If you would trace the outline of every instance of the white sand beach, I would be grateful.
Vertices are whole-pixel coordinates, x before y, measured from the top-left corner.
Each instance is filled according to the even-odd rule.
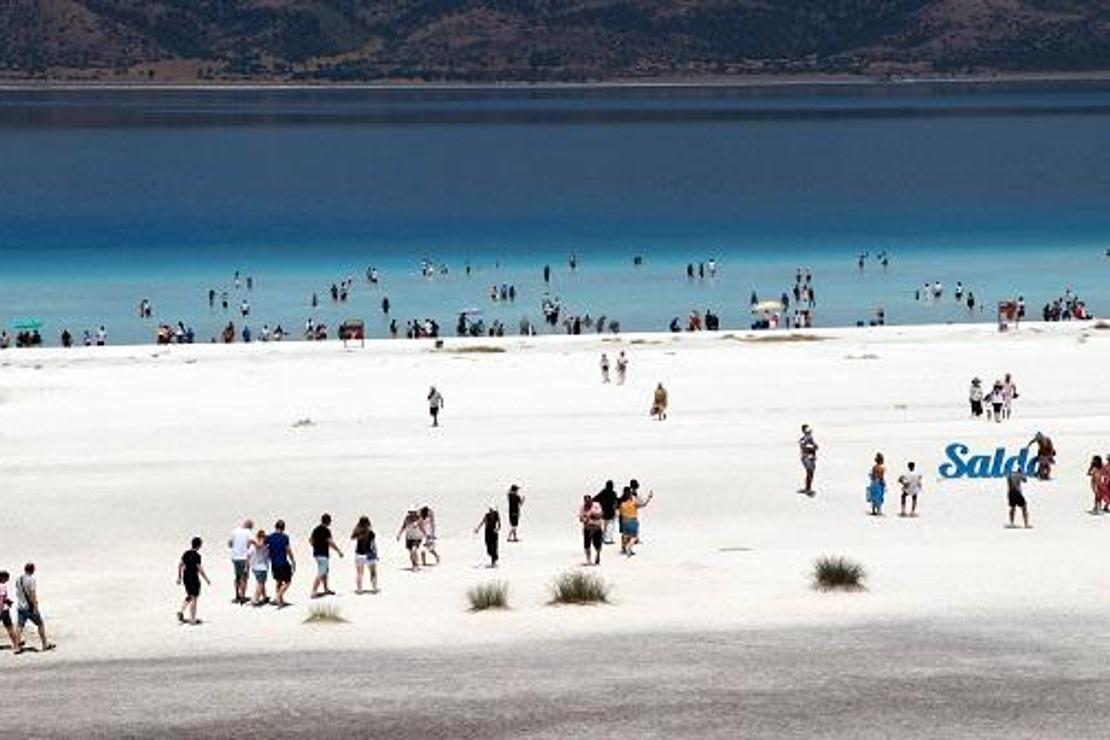
[[[1104,615],[1109,580],[1104,564],[1110,517],[1093,517],[1086,471],[1090,455],[1110,453],[1110,331],[1087,324],[1028,325],[1005,335],[988,326],[819,330],[799,335],[743,333],[470,340],[370,342],[363,348],[324,343],[12,350],[0,353],[0,487],[4,501],[0,566],[15,574],[27,560],[37,563],[41,605],[58,650],[48,655],[0,656],[0,671],[57,663],[422,646],[427,649],[596,636],[846,625],[931,619],[1008,621]],[[634,476],[656,497],[642,515],[643,544],[631,560],[608,547],[596,572],[613,585],[612,605],[588,608],[550,607],[548,586],[556,574],[582,566],[576,504],[611,478],[621,485]],[[301,567],[289,594],[296,605],[284,610],[233,605],[227,535],[246,515],[268,530],[279,516],[287,521]],[[965,442],[975,453],[1015,452],[1040,429],[1053,437],[1059,454],[1056,480],[1027,485],[1034,529],[1006,530],[1005,483],[1000,480],[941,480],[936,472],[949,442]],[[334,599],[346,625],[305,625],[313,567],[307,536],[325,510],[348,557],[333,561]],[[486,570],[482,539],[471,532],[490,501],[506,512],[505,491],[514,482],[526,494],[520,544],[503,543],[501,568]],[[423,503],[437,510],[443,565],[411,574],[395,534],[405,510]],[[193,535],[204,537],[204,563],[214,583],[201,597],[199,628],[177,625],[176,563]],[[999,424],[967,418],[966,387],[975,374],[989,382],[1011,371],[1020,391],[1013,420]],[[350,529],[363,512],[373,519],[381,553],[381,594],[355,596]],[[816,593],[808,581],[813,558],[824,554],[847,554],[866,565],[868,591],[854,594]],[[498,613],[468,613],[465,590],[493,577],[510,583],[512,609]],[[895,480],[912,458],[926,476],[919,518],[899,518]],[[886,453],[889,486],[885,518],[867,517],[863,489],[874,452]],[[820,447],[815,499],[801,496],[797,440],[802,422],[811,424]],[[631,357],[626,386],[599,383],[598,355],[623,350]],[[655,423],[648,418],[651,390],[661,380],[671,393],[670,419]],[[430,429],[424,398],[431,383],[446,396],[441,429]]]

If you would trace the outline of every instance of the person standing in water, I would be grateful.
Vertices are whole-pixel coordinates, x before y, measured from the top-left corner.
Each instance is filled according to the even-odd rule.
[[[900,516],[905,517],[917,517],[917,509],[918,497],[922,489],[922,477],[920,473],[916,472],[915,462],[910,461],[907,466],[907,472],[900,476],[898,481],[902,488],[901,497],[901,507]],[[908,498],[911,503],[911,510],[907,513],[906,507]]]
[[[356,587],[356,594],[364,594],[363,585],[364,571],[368,570],[371,588],[369,592],[376,595],[379,591],[378,587],[377,566],[379,559],[376,546],[376,537],[372,527],[371,521],[368,516],[364,515],[359,518],[350,538],[355,541]]]
[[[601,354],[600,364],[602,384],[606,384],[610,383],[610,364],[606,352]]]
[[[799,492],[811,497],[815,495],[812,485],[815,471],[818,446],[813,437],[809,424],[803,424],[801,428],[802,436],[799,440],[800,457],[805,475],[803,487]]]
[[[484,538],[487,555],[490,559],[490,568],[498,567],[499,551],[499,542],[500,520],[499,511],[492,505],[483,516],[478,525],[474,530],[475,535],[484,528]]]
[[[1021,509],[1025,529],[1031,528],[1027,503],[1022,490],[1023,484],[1027,479],[1023,471],[1019,469],[1015,469],[1007,475],[1007,490],[1009,513],[1009,528],[1016,528],[1015,518],[1016,510]]]
[[[179,564],[177,581],[178,585],[184,585],[186,595],[183,603],[177,614],[178,622],[196,625],[200,623],[197,617],[197,604],[201,591],[201,578],[210,585],[210,581],[203,567],[200,552],[203,540],[199,537],[194,537],[191,542],[191,547],[182,555]],[[184,617],[187,609],[189,613],[189,618]]]
[[[429,412],[432,419],[432,427],[438,427],[438,417],[440,412],[444,406],[444,399],[441,393],[433,386],[429,390],[427,398],[429,405]]]
[[[582,526],[583,542],[586,565],[599,565],[603,539],[603,522],[601,505],[587,494],[583,496],[583,501],[578,511],[578,519]],[[596,556],[591,559],[591,550],[596,551]]]
[[[520,520],[520,514],[524,501],[524,496],[520,493],[520,489],[518,485],[514,484],[510,486],[508,493],[508,513],[510,528],[507,539],[508,542],[519,542],[518,533],[518,528]]]
[[[869,475],[869,484],[867,490],[867,499],[871,506],[871,516],[881,516],[885,497],[885,467],[883,453],[877,453]]]

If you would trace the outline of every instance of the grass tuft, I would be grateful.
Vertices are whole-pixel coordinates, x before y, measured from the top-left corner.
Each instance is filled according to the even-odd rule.
[[[834,590],[856,591],[865,589],[863,582],[867,574],[862,565],[842,556],[824,556],[817,559],[814,564],[813,584],[816,589],[823,591]]]
[[[342,624],[348,622],[342,615],[338,606],[331,603],[325,603],[323,604],[314,604],[310,607],[308,616],[304,621],[305,624]]]
[[[556,604],[585,604],[608,603],[610,587],[603,579],[591,573],[576,571],[571,571],[557,577],[552,586],[552,602]]]
[[[471,606],[470,611],[474,612],[495,609],[508,609],[509,585],[503,581],[492,581],[469,588],[467,596]]]

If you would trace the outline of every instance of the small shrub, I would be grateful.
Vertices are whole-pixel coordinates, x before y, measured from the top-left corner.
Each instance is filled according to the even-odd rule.
[[[329,603],[323,604],[315,604],[310,607],[308,616],[304,621],[305,624],[315,624],[319,623],[330,624],[342,624],[348,621],[341,616],[340,608],[337,605]]]
[[[1099,320],[1093,324],[1093,328],[1097,330],[1110,330],[1110,322],[1103,320]]]
[[[466,593],[471,606],[471,611],[482,611],[492,609],[508,609],[508,583],[501,581],[494,581],[472,587]]]
[[[866,575],[863,566],[842,556],[824,556],[816,560],[814,566],[814,587],[820,590],[847,590],[852,591],[864,589],[863,581]]]
[[[610,589],[609,585],[601,578],[590,573],[574,571],[565,573],[556,578],[552,587],[552,602],[558,604],[580,604],[607,603]]]

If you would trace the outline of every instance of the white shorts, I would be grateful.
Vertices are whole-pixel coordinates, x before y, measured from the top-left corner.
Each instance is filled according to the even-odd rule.
[[[366,555],[356,554],[355,559],[356,564],[359,565],[375,564],[378,562],[378,558],[374,555]]]

